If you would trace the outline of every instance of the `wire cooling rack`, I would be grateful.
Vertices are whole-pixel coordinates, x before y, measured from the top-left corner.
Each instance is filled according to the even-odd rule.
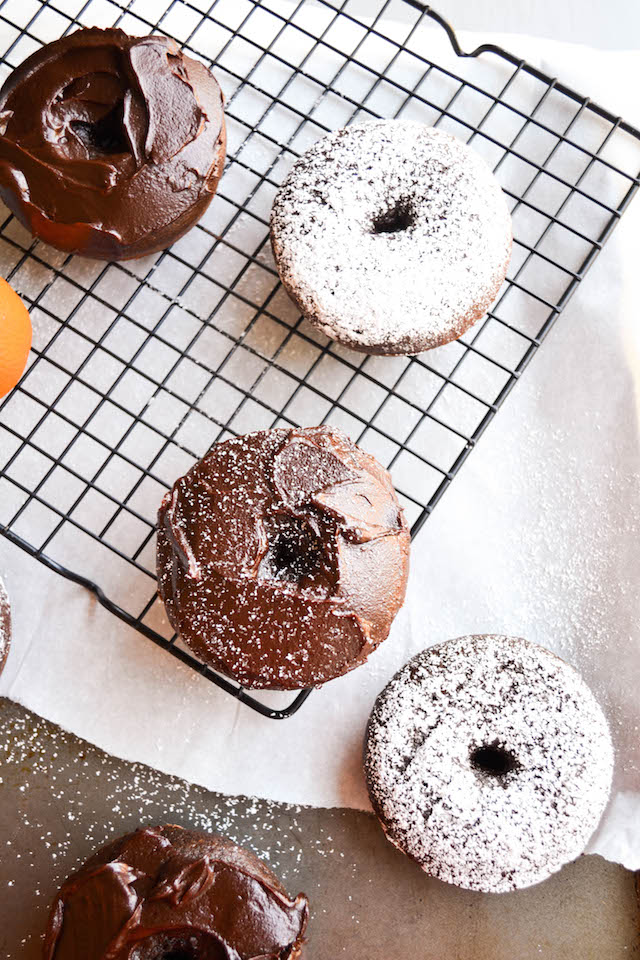
[[[236,434],[272,426],[330,422],[343,428],[390,469],[415,535],[420,529],[574,292],[639,186],[640,131],[520,59],[491,44],[463,54],[449,25],[417,0],[371,0],[364,20],[355,0],[175,0],[5,1],[0,4],[3,78],[35,48],[81,25],[119,25],[135,35],[158,31],[175,37],[189,53],[212,65],[227,97],[228,163],[217,195],[201,223],[168,251],[133,263],[107,264],[68,257],[34,240],[8,215],[0,230],[0,269],[30,306],[35,336],[30,366],[19,386],[0,405],[0,518],[5,536],[48,566],[89,588],[109,610],[261,714],[278,719],[294,714],[309,693],[305,690],[284,706],[253,696],[198,662],[171,632],[155,590],[155,513],[165,490],[217,441]],[[516,240],[508,280],[488,317],[455,343],[412,359],[363,357],[326,340],[301,319],[278,282],[269,248],[268,217],[274,194],[293,161],[322,134],[354,119],[396,115],[438,125],[470,142],[492,165],[510,201]]]

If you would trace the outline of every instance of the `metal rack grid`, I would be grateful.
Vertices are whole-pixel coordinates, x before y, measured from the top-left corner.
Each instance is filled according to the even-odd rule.
[[[35,329],[29,372],[0,406],[0,521],[4,535],[54,570],[90,589],[105,607],[244,703],[274,719],[293,715],[310,691],[303,691],[287,706],[276,706],[244,691],[196,660],[170,631],[155,589],[154,550],[155,513],[164,491],[216,441],[251,429],[326,421],[340,426],[389,468],[416,535],[598,255],[638,187],[640,131],[525,62],[490,43],[464,54],[450,26],[419,0],[373,0],[366,22],[354,13],[352,0],[87,0],[4,0],[0,5],[0,30],[6,42],[3,77],[39,45],[81,25],[119,25],[132,33],[161,32],[175,37],[189,53],[212,65],[227,97],[228,162],[217,196],[201,223],[169,250],[137,262],[106,264],[65,256],[34,240],[9,216],[0,229],[0,269],[29,305]],[[490,161],[512,206],[514,253],[507,282],[488,316],[457,342],[414,358],[375,358],[353,353],[319,335],[298,315],[279,284],[269,250],[268,215],[273,196],[292,162],[319,136],[356,118],[400,115],[439,125],[473,144]],[[440,50],[440,63],[427,57],[432,48]],[[443,29],[451,42],[442,58]]]

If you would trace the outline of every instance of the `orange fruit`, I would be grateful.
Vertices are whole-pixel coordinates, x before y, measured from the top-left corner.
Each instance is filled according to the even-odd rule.
[[[19,296],[4,279],[0,278],[0,397],[5,396],[18,382],[25,368],[32,340],[32,327],[28,310]]]

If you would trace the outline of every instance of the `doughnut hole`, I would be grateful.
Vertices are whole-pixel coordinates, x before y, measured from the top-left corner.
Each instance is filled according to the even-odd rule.
[[[407,230],[414,225],[416,218],[415,211],[411,203],[407,200],[401,200],[392,204],[386,209],[379,212],[374,218],[372,224],[372,233],[377,234],[388,234],[399,233]]]
[[[306,519],[287,515],[276,515],[269,518],[265,523],[268,548],[259,565],[258,578],[291,584],[301,590],[328,593],[333,589],[335,582],[335,572],[327,554],[321,536],[316,533]]]
[[[90,152],[107,155],[126,153],[130,152],[130,147],[123,131],[123,103],[119,102],[104,116],[94,122],[89,122],[82,120],[72,121],[71,127]]]
[[[500,780],[519,770],[521,765],[515,755],[496,739],[491,743],[473,747],[470,752],[470,762],[475,773],[484,778]]]
[[[228,954],[226,950],[217,938],[200,932],[179,932],[170,934],[154,934],[140,941],[130,955],[131,960],[227,960]]]
[[[74,79],[66,86],[55,105],[59,119],[68,124],[69,128],[84,145],[90,155],[130,154],[133,148],[126,134],[124,119],[125,106],[122,85],[119,80],[101,73],[96,73]]]

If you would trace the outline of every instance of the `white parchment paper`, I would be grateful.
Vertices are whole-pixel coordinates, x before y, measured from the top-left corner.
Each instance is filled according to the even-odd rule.
[[[143,762],[224,793],[253,795],[302,804],[368,807],[361,768],[362,737],[369,712],[379,690],[406,659],[425,646],[469,632],[502,632],[525,636],[556,651],[581,671],[607,711],[618,754],[612,802],[589,849],[635,870],[640,868],[640,535],[640,327],[637,316],[640,299],[640,202],[635,203],[535,359],[414,544],[408,600],[389,638],[368,665],[314,693],[299,714],[285,722],[264,721],[102,610],[85,591],[54,575],[4,540],[0,540],[0,567],[13,603],[13,644],[0,692],[120,757]],[[461,37],[466,49],[492,38],[633,121],[640,122],[640,52],[606,53],[524,37]]]

